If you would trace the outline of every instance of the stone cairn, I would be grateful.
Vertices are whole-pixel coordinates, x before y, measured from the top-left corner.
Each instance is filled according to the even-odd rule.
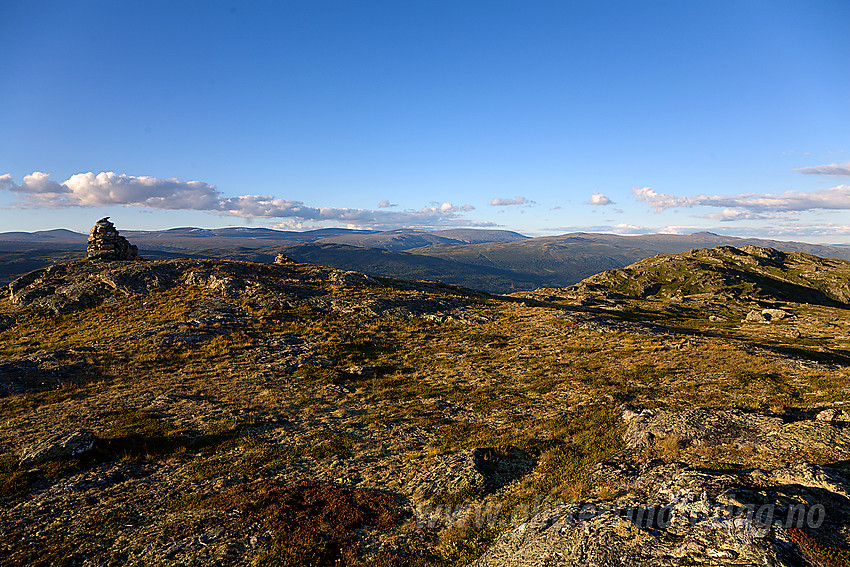
[[[276,264],[293,264],[297,263],[296,261],[289,257],[281,253],[276,256],[275,261]]]
[[[120,236],[113,223],[109,221],[109,217],[105,217],[97,221],[97,222],[91,230],[87,242],[87,257],[90,259],[113,260],[132,260],[136,258],[138,254],[138,250],[136,246],[130,245],[126,238]]]

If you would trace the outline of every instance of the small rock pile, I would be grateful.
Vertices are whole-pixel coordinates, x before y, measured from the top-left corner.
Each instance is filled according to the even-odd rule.
[[[91,230],[87,243],[87,257],[91,259],[114,260],[134,260],[138,255],[138,250],[136,246],[130,244],[125,237],[120,236],[113,223],[109,221],[109,217],[105,217],[97,221],[97,222]]]

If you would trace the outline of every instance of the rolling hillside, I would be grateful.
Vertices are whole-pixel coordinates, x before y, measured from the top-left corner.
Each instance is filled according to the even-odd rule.
[[[0,289],[0,559],[0,566],[113,565],[411,567],[517,567],[547,556],[553,566],[693,565],[802,567],[839,564],[850,555],[850,466],[850,288],[850,262],[747,246],[704,249],[654,257],[592,277],[570,288],[544,289],[499,296],[447,285],[379,277],[307,263],[188,258],[139,261],[72,261],[32,272]],[[344,245],[308,244],[325,253],[354,254]]]
[[[302,261],[383,276],[411,279],[431,279],[497,293],[507,293],[544,287],[564,287],[606,270],[624,267],[638,260],[660,254],[671,254],[704,247],[754,245],[835,258],[850,258],[850,247],[812,245],[803,243],[734,238],[713,234],[624,236],[576,233],[550,237],[528,238],[511,231],[466,229],[424,232],[411,230],[378,232],[335,229],[294,232],[257,228],[237,228],[217,229],[177,228],[164,231],[127,231],[123,233],[148,260],[184,257],[203,257],[236,260],[270,261],[280,252]],[[86,235],[57,229],[38,233],[0,233],[0,283],[6,283],[28,271],[84,255]]]

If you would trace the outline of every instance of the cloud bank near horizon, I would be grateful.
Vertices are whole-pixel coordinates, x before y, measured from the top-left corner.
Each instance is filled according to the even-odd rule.
[[[779,213],[795,213],[818,210],[850,210],[850,185],[839,185],[835,187],[820,189],[809,192],[795,191],[791,190],[774,194],[769,193],[765,194],[750,193],[735,195],[698,195],[691,197],[680,197],[670,194],[658,193],[650,187],[636,188],[631,189],[639,201],[649,204],[656,213],[669,209],[702,206],[724,208],[729,220],[762,218],[779,218],[770,214]]]
[[[821,237],[825,238],[850,235],[850,224],[824,223],[819,224],[791,222],[762,227],[754,226],[740,226],[732,228],[719,226],[676,225],[658,226],[645,226],[626,223],[602,225],[574,226],[549,227],[548,232],[570,233],[610,233],[622,236],[634,236],[652,234],[683,235],[706,232],[730,236],[760,238],[766,238]]]
[[[463,227],[480,228],[504,226],[495,222],[476,220],[470,213],[476,209],[470,204],[458,205],[450,201],[433,201],[420,208],[399,209],[397,204],[387,199],[380,201],[375,209],[312,206],[300,201],[268,195],[226,196],[214,185],[202,182],[129,175],[110,172],[76,174],[61,182],[53,180],[50,174],[37,171],[23,177],[20,184],[9,174],[0,175],[0,191],[7,191],[19,200],[10,207],[21,209],[53,209],[116,206],[135,207],[156,211],[196,211],[245,219],[268,219],[272,227],[282,229],[307,229],[328,226],[380,230],[405,228],[428,230]],[[634,202],[647,204],[657,213],[672,209],[692,208],[693,225],[667,226],[636,217],[629,219],[633,224],[618,224],[616,218],[605,218],[606,225],[557,227],[564,231],[613,232],[617,234],[682,233],[708,230],[729,234],[758,236],[821,237],[850,236],[850,225],[842,225],[842,219],[826,223],[826,213],[850,210],[850,185],[843,184],[811,191],[787,191],[779,193],[746,193],[726,195],[699,194],[694,196],[661,193],[650,187],[633,187]],[[510,198],[493,198],[487,208],[506,209],[514,207],[522,212],[535,203],[524,196]],[[611,198],[595,190],[584,204],[610,210]],[[531,233],[552,232],[555,228],[541,229],[539,225],[524,230]],[[712,222],[700,222],[695,219],[707,219]]]
[[[288,219],[296,223],[311,222],[336,222],[352,227],[386,228],[417,227],[498,226],[494,223],[471,221],[462,218],[462,213],[474,210],[473,205],[455,205],[450,202],[434,202],[417,210],[395,211],[380,211],[364,209],[307,206],[302,201],[282,199],[269,195],[245,195],[227,198],[215,186],[198,181],[182,181],[176,178],[162,179],[146,176],[134,176],[109,172],[76,174],[61,183],[52,180],[50,174],[39,172],[24,176],[22,184],[16,184],[10,174],[0,175],[0,190],[7,190],[17,195],[22,201],[16,206],[23,208],[53,208],[109,206],[135,206],[161,210],[181,210],[204,211],[244,218]],[[395,205],[381,202],[378,207],[385,208]]]
[[[850,162],[842,164],[831,164],[816,166],[797,168],[794,170],[805,174],[835,176],[850,176]]]

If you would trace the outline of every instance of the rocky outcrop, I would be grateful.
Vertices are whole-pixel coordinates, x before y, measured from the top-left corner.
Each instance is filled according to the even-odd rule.
[[[210,291],[224,299],[240,297],[251,300],[255,306],[279,307],[303,301],[312,309],[346,315],[356,314],[393,320],[428,319],[440,322],[479,323],[483,318],[473,313],[463,298],[472,295],[480,298],[481,293],[429,282],[412,283],[385,278],[377,279],[359,272],[345,271],[295,262],[283,264],[265,264],[261,269],[248,263],[210,260],[177,260],[134,262],[94,262],[81,260],[34,271],[10,283],[5,289],[5,294],[15,306],[45,307],[56,313],[67,313],[99,305],[105,302],[123,301],[127,296],[142,296],[155,292],[163,292],[176,287],[192,287]],[[413,299],[398,296],[398,292],[411,289],[440,293],[440,297]],[[369,295],[361,297],[344,293],[330,293],[320,286],[328,285],[349,290],[369,290]],[[5,319],[0,319],[0,326],[5,324]]]
[[[850,261],[826,259],[798,252],[782,252],[770,248],[721,246],[716,248],[692,250],[684,253],[655,256],[641,260],[624,268],[609,270],[590,277],[575,285],[565,289],[566,295],[579,297],[589,295],[597,297],[673,300],[677,297],[721,299],[726,303],[744,302],[757,304],[783,302],[806,303],[845,308],[850,304]]]
[[[846,519],[850,500],[846,498],[847,481],[839,472],[807,463],[767,472],[758,470],[728,474],[690,470],[679,465],[650,463],[641,471],[628,471],[636,474],[635,484],[643,484],[648,492],[613,501],[561,504],[541,511],[528,521],[505,534],[470,567],[603,567],[649,565],[671,567],[685,565],[738,566],[764,565],[792,567],[804,564],[802,558],[815,562],[830,551],[827,545],[800,545],[812,532],[824,539]]]
[[[109,299],[137,295],[144,295],[152,291],[161,291],[175,285],[177,271],[173,265],[167,262],[152,263],[144,262],[94,262],[83,260],[64,264],[59,264],[27,274],[9,284],[7,291],[9,299],[17,306],[35,306],[48,308],[56,313],[65,313],[98,305]]]
[[[93,449],[95,440],[94,434],[88,430],[83,429],[70,433],[54,434],[41,442],[27,449],[22,456],[20,467],[30,467],[54,459],[68,458],[81,455]]]
[[[794,316],[782,310],[778,309],[763,309],[760,311],[756,310],[752,310],[748,313],[743,322],[751,322],[768,323],[788,318]]]
[[[280,253],[275,257],[274,264],[292,264],[296,263],[296,261],[282,253]]]
[[[626,408],[622,417],[630,423],[625,434],[626,450],[614,461],[600,465],[593,474],[617,487],[620,496],[615,499],[567,503],[556,502],[538,507],[530,518],[502,535],[488,551],[468,567],[582,567],[711,565],[725,567],[751,565],[791,566],[839,564],[827,562],[843,545],[838,535],[850,519],[850,483],[843,464],[850,455],[849,430],[840,419],[845,412],[832,408],[822,411],[816,419],[783,417],[730,410],[643,411],[638,413]],[[702,451],[721,449],[729,456],[742,449],[748,453],[747,467],[713,461],[703,465],[687,464]],[[650,458],[651,448],[668,447],[672,438],[682,460]],[[827,466],[790,458],[803,455],[836,464]]]
[[[138,250],[136,246],[130,244],[125,237],[120,236],[113,223],[109,221],[109,217],[105,217],[97,221],[97,222],[92,228],[89,235],[87,247],[87,256],[89,259],[104,260],[132,260],[138,257]]]
[[[625,436],[627,455],[637,455],[647,447],[675,438],[677,447],[684,452],[720,449],[732,455],[736,451],[746,451],[748,462],[765,467],[770,467],[794,460],[802,455],[812,455],[821,459],[838,461],[850,458],[850,429],[839,423],[830,423],[838,420],[835,416],[845,415],[843,411],[832,408],[820,413],[824,416],[816,419],[791,419],[786,416],[777,416],[743,412],[739,410],[716,410],[704,408],[695,408],[682,411],[655,411],[645,410],[631,418]]]
[[[435,457],[430,464],[421,466],[407,481],[405,491],[419,498],[438,498],[445,495],[460,493],[471,495],[482,495],[492,493],[531,472],[537,461],[535,457],[514,448],[479,447],[454,454]]]

